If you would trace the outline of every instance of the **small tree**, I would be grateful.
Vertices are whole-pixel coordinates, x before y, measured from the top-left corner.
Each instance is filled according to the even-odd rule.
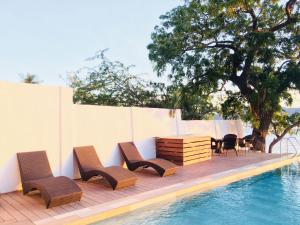
[[[204,94],[202,90],[196,87],[188,85],[177,84],[174,82],[167,87],[167,104],[172,108],[180,108],[182,113],[182,119],[190,120],[194,120],[211,119],[216,115],[219,110],[212,102],[212,98],[208,93]]]
[[[280,1],[276,0],[202,0],[186,0],[184,4],[161,16],[162,24],[156,27],[152,37],[152,43],[148,46],[150,59],[155,63],[155,68],[159,76],[169,68],[171,72],[169,76],[172,80],[179,80],[206,92],[214,93],[226,86],[230,86],[232,90],[226,92],[227,96],[222,107],[225,116],[229,112],[231,117],[236,113],[242,118],[251,122],[255,131],[255,148],[259,150],[265,150],[265,137],[271,129],[271,125],[275,124],[277,131],[282,131],[273,142],[279,141],[283,135],[299,124],[299,115],[288,117],[289,124],[278,123],[278,117],[282,116],[282,103],[290,104],[292,100],[289,90],[300,90],[300,29],[299,25],[300,9],[299,0]],[[268,152],[272,151],[272,143]]]
[[[81,69],[68,77],[69,86],[74,89],[74,102],[76,103],[98,105],[129,106],[168,108],[172,109],[177,108],[182,109],[182,116],[186,119],[197,119],[210,118],[214,113],[213,105],[206,100],[206,98],[189,94],[192,92],[199,92],[202,90],[196,90],[189,86],[176,83],[170,85],[166,85],[163,83],[148,81],[141,78],[131,72],[131,66],[127,66],[118,61],[111,61],[104,56],[105,51],[100,51],[93,57],[90,60],[96,61],[97,66]]]
[[[74,102],[84,104],[104,105],[121,106],[138,106],[161,107],[164,101],[164,95],[165,85],[158,83],[146,81],[131,73],[131,66],[126,66],[122,63],[118,61],[111,61],[104,56],[104,51],[101,51],[89,60],[98,61],[96,67],[81,69],[68,77],[69,84],[74,90]]]
[[[278,112],[274,114],[271,124],[271,131],[276,137],[271,143],[269,147],[269,152],[271,152],[274,145],[278,143],[286,134],[296,134],[299,132],[300,120],[300,114],[298,113],[294,113],[291,115],[284,111],[280,112]]]
[[[39,81],[37,75],[32,74],[28,73],[26,75],[22,77],[22,82],[27,83],[34,84],[38,84],[42,81]]]

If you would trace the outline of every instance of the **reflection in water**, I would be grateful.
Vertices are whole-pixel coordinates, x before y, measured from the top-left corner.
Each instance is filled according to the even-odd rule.
[[[135,211],[132,213],[119,216],[102,222],[96,223],[98,225],[159,225],[181,225],[185,224],[216,225],[274,225],[300,224],[300,164],[294,164],[289,166],[223,187],[218,188],[212,191],[189,197],[183,198],[174,202],[159,204]]]

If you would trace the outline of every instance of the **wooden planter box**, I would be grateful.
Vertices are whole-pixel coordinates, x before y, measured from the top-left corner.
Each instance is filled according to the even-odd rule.
[[[212,152],[211,149],[211,137],[205,136],[206,137],[196,136],[176,136],[172,137],[165,137],[156,139],[156,153],[158,158],[162,158],[170,161],[182,166],[192,164],[211,159]]]

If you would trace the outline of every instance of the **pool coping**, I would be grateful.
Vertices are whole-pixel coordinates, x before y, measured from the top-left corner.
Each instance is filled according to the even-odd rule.
[[[202,177],[195,179],[182,182],[157,189],[119,199],[94,206],[51,217],[46,219],[34,221],[34,224],[45,224],[49,225],[60,224],[76,225],[83,224],[88,224],[100,221],[125,213],[131,212],[140,208],[164,201],[175,201],[176,199],[185,195],[207,191],[216,187],[221,186],[244,179],[285,166],[297,161],[300,161],[300,156],[287,155],[279,158],[267,160],[260,162],[237,168]]]

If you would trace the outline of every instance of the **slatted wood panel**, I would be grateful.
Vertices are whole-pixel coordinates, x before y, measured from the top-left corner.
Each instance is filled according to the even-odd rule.
[[[188,165],[204,161],[211,159],[211,138],[207,136],[203,137],[197,136],[177,136],[175,137],[164,137],[156,139],[156,149],[157,157],[165,159],[173,162],[178,165]]]

